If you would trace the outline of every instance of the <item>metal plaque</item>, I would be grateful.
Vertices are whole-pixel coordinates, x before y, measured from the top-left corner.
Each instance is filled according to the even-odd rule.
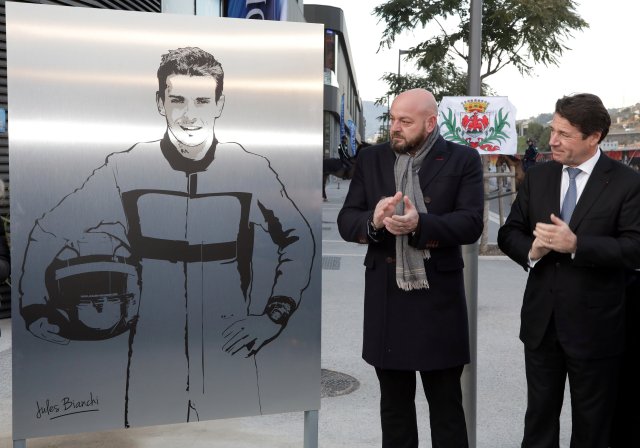
[[[320,238],[321,234],[320,171],[322,154],[323,30],[321,25],[71,8],[7,2],[7,21],[11,187],[13,358],[13,439],[119,428],[318,409],[320,404]]]

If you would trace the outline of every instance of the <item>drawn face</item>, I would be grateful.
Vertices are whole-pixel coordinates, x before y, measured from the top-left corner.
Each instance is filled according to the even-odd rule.
[[[551,132],[549,144],[552,152],[553,160],[568,166],[577,166],[583,163],[593,156],[597,150],[599,138],[601,134],[597,132],[585,137],[580,130],[580,129],[573,125],[565,118],[556,113],[553,117],[551,125]]]
[[[215,119],[220,116],[224,103],[224,96],[220,97],[216,104],[215,98],[216,80],[211,76],[200,76],[178,75],[173,74],[167,77],[164,100],[158,95],[157,104],[160,114],[166,117],[168,129],[178,142],[187,147],[199,147],[213,140]]]
[[[418,149],[418,147],[434,129],[437,118],[430,110],[410,96],[405,93],[398,96],[391,106],[390,115],[390,143],[393,150],[399,153],[410,153]]]

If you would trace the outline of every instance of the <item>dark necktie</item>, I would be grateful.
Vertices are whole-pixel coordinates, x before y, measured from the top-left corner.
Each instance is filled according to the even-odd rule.
[[[570,167],[566,169],[569,176],[569,186],[562,205],[561,214],[561,218],[565,223],[569,223],[576,204],[577,196],[576,177],[582,171],[578,168],[572,168]]]

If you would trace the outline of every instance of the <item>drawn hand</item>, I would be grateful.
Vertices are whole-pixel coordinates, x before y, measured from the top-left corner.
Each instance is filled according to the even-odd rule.
[[[396,205],[402,200],[402,192],[397,192],[394,196],[382,198],[378,203],[375,208],[373,216],[373,224],[377,229],[381,229],[384,225],[383,220],[388,217],[391,217],[395,212]]]
[[[385,217],[383,221],[384,225],[389,232],[394,235],[403,235],[408,234],[416,230],[419,222],[419,216],[417,210],[411,201],[408,196],[404,196],[405,214],[401,215],[393,215],[389,217]],[[396,196],[400,194],[401,193],[397,193]]]
[[[247,357],[254,355],[266,344],[277,337],[282,330],[283,326],[275,323],[265,314],[263,315],[250,315],[246,318],[235,322],[225,329],[222,334],[226,341],[222,348],[226,352],[234,355],[244,348],[247,350]]]
[[[62,345],[65,345],[69,343],[69,339],[63,337],[59,335],[59,325],[51,324],[48,319],[43,317],[33,322],[27,329],[35,336],[46,341]]]

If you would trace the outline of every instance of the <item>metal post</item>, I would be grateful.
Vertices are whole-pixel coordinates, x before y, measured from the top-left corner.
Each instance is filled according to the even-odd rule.
[[[482,10],[483,0],[471,0],[470,33],[469,63],[468,66],[468,95],[473,96],[481,95],[481,82],[480,75],[482,59],[481,51],[482,29]]]
[[[387,138],[390,142],[390,101],[388,93],[387,96]]]
[[[20,439],[16,440],[13,440],[13,448],[26,448],[26,440],[24,439]]]
[[[478,302],[477,298],[478,288],[478,244],[463,246],[463,258],[465,266],[464,277],[469,319],[471,362],[464,370],[462,379],[463,401],[467,422],[469,448],[476,448],[477,383],[477,316]],[[482,0],[471,0],[470,21],[470,40],[468,74],[468,96],[475,96],[482,95],[480,74],[482,57],[481,52],[482,26]]]
[[[477,377],[477,301],[478,279],[478,243],[469,245],[464,245],[462,253],[465,267],[464,270],[464,279],[469,315],[470,348],[471,360],[470,364],[466,366],[463,372],[462,377],[463,406],[465,410],[469,447],[476,448],[476,401],[477,393],[476,389]]]
[[[309,411],[305,411],[304,416],[304,448],[318,448],[318,410],[311,410]]]
[[[497,177],[496,179],[498,186],[498,200],[499,220],[500,226],[504,225],[503,195],[505,188],[504,190],[503,182],[505,178],[503,177]],[[497,172],[497,168],[496,166],[496,170]]]

